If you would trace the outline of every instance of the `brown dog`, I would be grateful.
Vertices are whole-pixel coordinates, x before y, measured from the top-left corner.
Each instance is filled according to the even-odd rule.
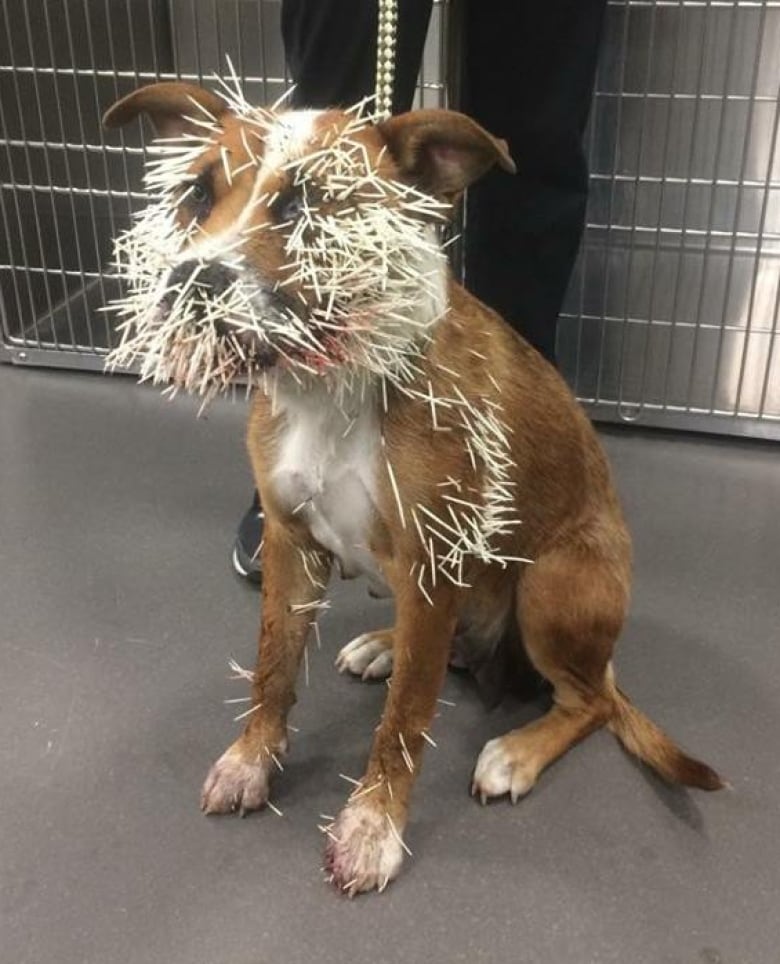
[[[591,425],[557,372],[495,314],[434,265],[435,284],[413,310],[429,326],[406,382],[367,378],[335,399],[325,379],[288,377],[289,353],[282,359],[269,343],[257,348],[258,366],[276,374],[273,393],[256,393],[249,420],[248,447],[265,514],[262,618],[258,660],[252,683],[253,708],[242,736],[214,763],[202,791],[202,807],[208,814],[262,808],[268,800],[270,778],[288,747],[287,722],[302,654],[335,559],[346,576],[362,572],[396,598],[395,627],[361,636],[341,650],[339,666],[368,678],[393,673],[384,712],[375,735],[364,778],[328,832],[326,863],[336,884],[351,893],[384,887],[400,871],[410,795],[455,637],[488,654],[504,639],[520,640],[534,667],[553,685],[554,704],[541,719],[488,742],[477,760],[472,789],[484,799],[509,794],[513,802],[531,789],[543,769],[590,733],[605,725],[637,756],[668,780],[712,790],[724,785],[713,769],[689,757],[632,705],[616,685],[610,660],[629,605],[631,545],[605,457]],[[187,84],[158,84],[135,91],[107,111],[105,125],[115,127],[145,112],[163,137],[181,135],[196,104],[214,123],[211,139],[187,170],[187,183],[201,186],[181,202],[183,221],[195,220],[204,231],[180,257],[198,261],[216,287],[223,270],[259,279],[271,300],[281,289],[305,323],[313,303],[312,285],[289,276],[289,236],[299,215],[292,171],[327,148],[350,121],[343,112],[287,112],[265,117],[265,134],[248,143],[245,120],[218,96]],[[370,169],[449,204],[492,165],[514,170],[505,145],[462,114],[423,110],[366,125],[351,135]],[[355,200],[328,196],[329,216],[337,217]],[[240,266],[224,266],[221,247],[240,248]]]

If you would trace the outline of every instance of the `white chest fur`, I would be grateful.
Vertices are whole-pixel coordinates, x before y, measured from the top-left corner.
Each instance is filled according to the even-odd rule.
[[[325,392],[291,392],[278,396],[278,411],[285,421],[278,441],[277,460],[272,476],[276,497],[284,508],[295,513],[309,528],[314,538],[338,558],[343,576],[350,577],[365,573],[378,590],[381,586],[381,579],[368,548],[369,533],[377,502],[376,475],[380,442],[378,419],[373,401],[355,399],[351,410],[339,408]]]

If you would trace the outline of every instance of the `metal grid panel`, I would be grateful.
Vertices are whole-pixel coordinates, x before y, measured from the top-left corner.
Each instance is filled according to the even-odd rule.
[[[559,356],[564,373],[597,418],[780,438],[780,349],[777,345],[780,296],[780,158],[778,152],[780,61],[780,3],[685,0],[609,0],[604,48],[588,136],[591,185],[585,241],[568,295],[559,332]]]
[[[273,102],[289,86],[280,36],[280,0],[0,0],[0,325],[0,354],[16,362],[78,368],[101,368],[103,356],[116,340],[111,317],[98,309],[118,292],[108,273],[112,238],[128,225],[131,214],[146,204],[141,179],[145,143],[143,125],[139,122],[105,140],[99,117],[112,102],[143,83],[177,79],[208,82],[211,73],[224,70],[227,53],[243,79],[248,98],[259,104]],[[418,106],[446,106],[447,93],[443,81],[449,0],[435,2],[416,98]]]
[[[609,0],[606,35],[588,139],[591,170],[591,195],[585,241],[563,312],[559,335],[559,357],[564,373],[596,417],[780,437],[780,351],[776,347],[780,298],[780,161],[778,157],[778,84],[780,77],[780,2],[763,0]],[[287,85],[279,33],[280,0],[0,0],[0,324],[0,353],[22,362],[98,369],[115,336],[109,318],[96,310],[115,293],[106,274],[111,239],[145,201],[140,178],[144,141],[140,124],[106,143],[98,120],[105,106],[140,83],[180,77],[199,81],[221,66],[219,52],[229,53],[256,102],[272,102]],[[417,101],[426,107],[444,104],[448,0],[435,4]]]

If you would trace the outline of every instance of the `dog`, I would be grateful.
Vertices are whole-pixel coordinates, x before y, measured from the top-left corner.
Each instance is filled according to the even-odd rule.
[[[616,684],[611,657],[630,602],[631,544],[607,461],[594,429],[558,373],[494,312],[459,285],[447,270],[437,225],[449,219],[465,189],[491,167],[516,170],[505,143],[459,112],[425,109],[365,123],[346,111],[252,111],[243,103],[187,83],[158,83],[134,91],[108,109],[103,122],[111,129],[147,114],[163,144],[193,137],[201,145],[166,170],[167,189],[178,197],[175,219],[191,231],[155,284],[155,319],[163,324],[174,303],[186,310],[189,326],[208,323],[210,306],[247,284],[259,323],[249,326],[223,312],[208,331],[244,360],[263,389],[254,393],[247,433],[249,455],[265,513],[262,607],[258,660],[251,678],[252,704],[243,733],[213,765],[202,788],[201,807],[207,814],[254,811],[267,805],[271,780],[288,750],[288,718],[302,656],[334,564],[344,576],[366,575],[374,592],[393,594],[396,610],[394,627],[364,634],[340,650],[338,667],[367,679],[390,677],[385,706],[361,781],[327,832],[325,866],[331,880],[350,895],[384,887],[398,875],[404,855],[409,803],[453,645],[485,660],[503,644],[519,649],[552,688],[552,706],[540,719],[489,741],[476,759],[471,792],[483,800],[527,795],[547,766],[595,730],[607,726],[625,748],[667,780],[712,791],[725,785],[715,770],[687,755],[629,701]],[[363,218],[358,232],[339,234],[363,204],[370,206],[372,225],[378,215],[404,220],[380,244]],[[352,298],[347,280],[369,261],[368,234],[388,264]],[[337,297],[327,295],[329,271],[341,272]],[[403,241],[408,225],[417,225],[417,241]],[[298,243],[307,253],[291,260],[290,251]],[[333,173],[339,189],[318,182]]]

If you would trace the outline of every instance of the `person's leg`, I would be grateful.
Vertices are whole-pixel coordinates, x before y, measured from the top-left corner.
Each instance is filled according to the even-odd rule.
[[[281,25],[287,62],[296,87],[292,100],[293,106],[310,108],[347,107],[374,93],[378,4],[369,0],[283,0]],[[393,113],[409,110],[411,105],[432,7],[432,0],[398,0],[398,28]]]
[[[465,0],[463,27],[463,109],[494,134],[507,139],[519,172],[514,176],[492,171],[469,191],[465,249],[466,283],[470,290],[494,308],[550,361],[554,360],[556,322],[577,253],[584,225],[588,175],[581,139],[588,116],[606,0],[548,0],[543,5],[525,0],[493,5],[488,9],[472,0]]]
[[[235,536],[231,559],[233,568],[238,575],[251,582],[258,584],[261,580],[260,551],[263,535],[263,527],[264,518],[257,491],[255,491],[250,506],[244,514],[240,522]]]
[[[374,93],[376,61],[377,4],[368,0],[282,0],[281,25],[286,58],[295,87],[290,106],[297,108],[347,107]],[[399,10],[393,107],[395,113],[408,110],[411,106],[432,7],[432,0],[399,0]],[[239,523],[232,554],[233,568],[241,577],[256,583],[261,581],[259,550],[263,530],[261,506],[256,492],[252,504]]]

